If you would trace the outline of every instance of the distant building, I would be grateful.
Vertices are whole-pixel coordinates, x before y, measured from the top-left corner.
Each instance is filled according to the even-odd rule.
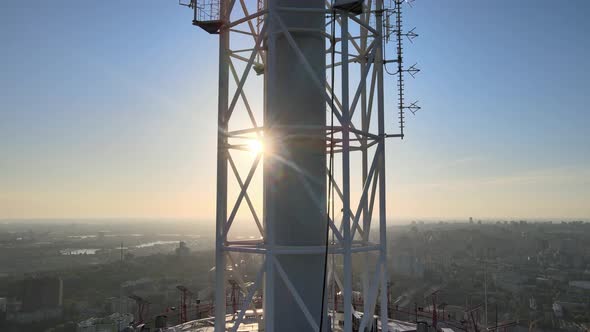
[[[569,282],[569,286],[588,291],[590,291],[590,281],[588,280],[584,280],[580,281],[571,281]]]
[[[4,321],[6,319],[7,309],[7,299],[5,298],[0,298],[0,322]]]
[[[8,313],[6,320],[16,322],[22,324],[30,324],[35,322],[39,322],[43,321],[56,319],[62,317],[63,313],[63,309],[60,307],[53,308],[41,309],[37,310],[28,312],[20,312]]]
[[[563,316],[563,309],[561,305],[557,303],[553,303],[552,307],[554,315],[558,318],[562,318]]]
[[[21,311],[22,305],[22,301],[20,301],[15,298],[6,298],[6,310],[7,314],[13,313]]]
[[[537,277],[535,278],[536,284],[537,286],[542,287],[550,287],[553,285],[552,280],[544,277]]]
[[[12,321],[25,324],[59,318],[63,313],[62,303],[63,299],[63,281],[59,278],[55,278],[46,277],[42,278],[32,278],[24,280],[22,284],[22,292],[21,294],[22,302],[7,303],[6,320]]]
[[[111,297],[106,300],[110,313],[127,313],[135,311],[135,302],[126,296],[121,297]]]
[[[567,315],[571,316],[582,315],[587,313],[586,308],[586,304],[582,302],[577,302],[555,301],[554,305],[554,307],[556,303],[561,309],[561,312],[566,314]]]
[[[23,280],[22,301],[22,312],[31,312],[43,309],[49,309],[60,308],[63,303],[63,281],[59,278],[54,278],[47,277],[43,278],[34,278]]]
[[[185,242],[183,241],[181,241],[178,248],[176,248],[176,255],[180,257],[185,257],[190,255],[190,249],[187,247]]]
[[[413,277],[417,277],[421,278],[424,277],[425,269],[426,271],[425,265],[422,261],[412,255],[402,253],[394,255],[392,259],[393,263],[392,265],[392,269],[394,273],[406,276]]]

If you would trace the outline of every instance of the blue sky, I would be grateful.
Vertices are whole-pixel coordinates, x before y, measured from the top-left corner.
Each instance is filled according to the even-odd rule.
[[[51,217],[169,217],[209,219],[214,211],[217,40],[190,25],[191,12],[172,1],[27,1],[3,0],[0,9],[0,218]],[[420,37],[406,49],[407,62],[418,62],[422,72],[408,83],[409,99],[419,99],[423,110],[408,119],[407,138],[402,142],[393,141],[388,146],[388,214],[394,222],[415,218],[590,218],[590,110],[590,41],[589,2],[582,0],[560,1],[536,0],[502,1],[442,0],[420,0],[406,10],[406,26],[416,26]]]

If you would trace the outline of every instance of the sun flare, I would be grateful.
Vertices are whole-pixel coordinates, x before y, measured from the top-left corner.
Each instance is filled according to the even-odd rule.
[[[251,152],[258,154],[258,153],[262,153],[264,151],[264,147],[263,142],[257,139],[253,139],[255,140],[250,140],[248,143],[248,147]]]

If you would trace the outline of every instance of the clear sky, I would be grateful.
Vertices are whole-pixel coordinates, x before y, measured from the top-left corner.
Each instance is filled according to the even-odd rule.
[[[210,219],[214,215],[217,55],[217,39],[190,26],[191,13],[173,1],[78,1],[1,0],[0,9],[0,218],[96,218],[113,217]],[[406,10],[405,24],[415,26],[420,37],[406,52],[408,60],[418,62],[423,72],[408,84],[410,98],[420,99],[423,110],[408,121],[407,138],[402,142],[393,141],[388,146],[388,214],[393,222],[416,218],[590,218],[590,35],[590,2],[585,0],[519,0],[515,1],[419,0]]]

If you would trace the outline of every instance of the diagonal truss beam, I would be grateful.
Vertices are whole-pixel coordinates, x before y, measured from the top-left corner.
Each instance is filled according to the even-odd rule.
[[[344,196],[338,184],[333,177],[329,176],[329,179],[334,187],[335,190],[341,200],[343,200]],[[357,223],[356,226],[359,232],[359,234],[363,234],[363,231]],[[351,218],[355,218],[355,214],[350,209],[349,211]],[[343,230],[343,226],[342,222],[339,229],[339,233],[342,234]],[[329,171],[328,169],[328,173],[329,175]]]
[[[239,208],[241,204],[241,202],[245,196],[254,174],[261,159],[261,154],[258,154],[255,159],[246,178],[244,185],[241,190],[227,222],[226,223],[222,236],[223,240],[227,240],[227,236]]]
[[[253,217],[261,236],[264,237],[264,230],[261,224],[255,209],[247,192],[247,187],[244,193],[244,197],[248,205]],[[241,190],[245,190],[245,187],[233,160],[230,153],[228,156],[228,160],[232,169],[232,170]]]
[[[253,298],[255,293],[260,287],[265,268],[265,263],[264,261],[257,274],[255,283],[250,287],[247,295],[243,303],[240,311],[237,318],[231,331],[233,332],[237,332],[239,328],[243,321],[246,310],[252,303]]]
[[[233,112],[239,97],[240,97],[242,91],[249,74],[253,66],[254,61],[260,50],[263,38],[266,33],[267,24],[264,24],[261,30],[260,35],[257,36],[255,44],[255,50],[251,54],[245,69],[243,73],[237,88],[235,92],[229,107],[227,113],[226,121],[229,121]]]
[[[372,219],[374,205],[375,201],[377,184],[378,184],[378,181],[373,181],[371,192],[370,204],[368,210],[367,217],[368,215],[368,220],[371,221]],[[371,228],[371,222],[368,222],[368,224],[364,229],[365,235],[364,233],[363,238],[367,241],[369,240],[369,236]],[[379,172],[377,172],[376,176],[378,177],[380,176]]]
[[[364,331],[369,321],[373,319],[373,313],[375,310],[377,295],[379,289],[379,285],[381,277],[381,271],[382,265],[379,261],[377,264],[376,272],[375,270],[373,281],[370,287],[369,294],[369,303],[364,305],[364,312],[363,317],[360,324],[359,331]]]
[[[376,49],[375,50],[374,48],[369,57],[364,73],[362,73],[361,79],[359,83],[352,103],[350,107],[350,119],[352,120],[353,117],[360,97],[361,97],[361,94],[366,86],[366,83],[368,75],[372,67],[373,60],[375,55]]]
[[[244,91],[242,90],[240,93],[242,99],[253,127],[256,128],[258,127],[256,120]],[[230,72],[231,70],[233,76],[236,83],[239,84],[239,79],[233,63],[230,58],[229,62]],[[261,136],[260,132],[256,132],[257,136],[259,137]]]
[[[367,108],[367,114],[365,127],[368,128],[370,127],[371,119],[373,112],[373,106],[375,90],[375,87],[377,79],[377,70],[374,70],[372,74],[371,83]]]
[[[256,42],[257,32],[252,22],[253,19],[257,18],[266,13],[266,11],[261,11],[251,15],[249,14],[247,6],[245,2],[245,0],[240,0],[240,3],[249,27],[251,33],[255,42]],[[261,56],[261,60],[264,64],[264,56]]]
[[[341,244],[344,240],[343,237],[340,231],[336,226],[332,218],[329,218],[329,225],[334,235],[338,240]]]
[[[357,210],[355,215],[353,224],[352,229],[352,235],[351,239],[354,239],[356,229],[355,226],[358,226],[359,222],[361,211],[366,202],[368,194],[368,188],[372,181],[376,181],[377,176],[375,176],[377,172],[376,170],[378,162],[381,158],[381,154],[383,153],[383,145],[384,144],[380,143],[377,148],[369,171],[367,179],[363,187],[362,193]]]

